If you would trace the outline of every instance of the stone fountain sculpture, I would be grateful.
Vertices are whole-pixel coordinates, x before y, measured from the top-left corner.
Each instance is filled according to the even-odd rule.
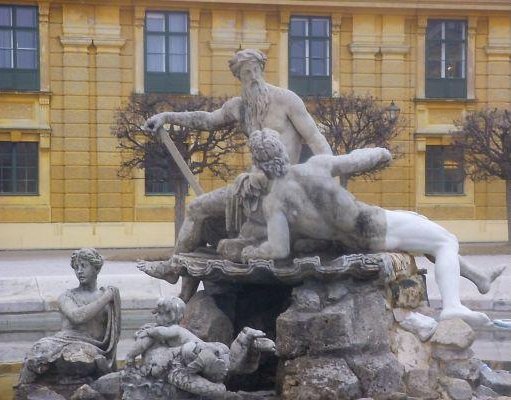
[[[124,400],[161,399],[199,399],[203,396],[212,399],[241,399],[240,395],[226,389],[224,382],[228,375],[253,373],[258,368],[261,353],[273,353],[276,345],[261,331],[246,327],[240,332],[230,346],[219,342],[205,342],[185,328],[179,325],[184,315],[185,304],[180,298],[166,298],[159,301],[155,311],[156,323],[144,325],[136,334],[136,342],[128,354],[128,365],[122,374],[121,387]],[[140,356],[140,360],[135,359]]]
[[[135,400],[166,400],[233,399],[239,400],[243,398],[241,394],[227,390],[224,382],[228,376],[246,374],[250,374],[257,370],[262,355],[275,353],[275,343],[261,331],[246,327],[240,332],[230,346],[220,342],[205,342],[187,329],[179,325],[183,318],[185,310],[185,304],[179,297],[161,298],[153,312],[156,322],[143,325],[135,334],[135,342],[127,355],[126,366],[122,371],[106,375],[91,383],[82,386],[74,394],[71,400],[95,400],[112,399]]]
[[[24,360],[16,391],[16,399],[25,399],[39,391],[58,393],[67,398],[76,388],[116,369],[116,349],[120,334],[120,298],[118,289],[114,287],[97,288],[97,277],[103,264],[103,258],[95,249],[83,248],[72,253],[71,265],[79,282],[78,287],[64,292],[58,299],[59,308],[62,318],[62,329],[53,336],[43,338],[34,344]]]
[[[484,398],[484,393],[506,392],[487,376],[495,373],[473,358],[470,348],[474,335],[471,326],[492,325],[487,315],[464,308],[459,299],[458,282],[460,274],[474,282],[481,293],[485,293],[504,267],[479,271],[459,256],[457,238],[427,218],[411,212],[385,210],[359,202],[339,184],[335,177],[368,170],[391,161],[391,154],[385,149],[363,149],[334,158],[299,98],[291,92],[265,84],[262,77],[266,57],[254,49],[237,52],[230,62],[231,71],[242,81],[242,96],[228,101],[221,109],[214,112],[161,113],[146,121],[146,129],[156,132],[166,123],[206,129],[210,126],[240,121],[248,137],[254,165],[250,172],[240,175],[231,186],[198,197],[188,207],[186,220],[178,238],[174,255],[170,260],[154,264],[140,263],[139,268],[150,275],[174,283],[183,276],[182,298],[188,302],[182,324],[206,342],[213,331],[210,327],[222,320],[227,332],[235,334],[247,325],[265,332],[276,341],[278,362],[270,360],[259,369],[270,373],[274,380],[261,373],[251,378],[261,383],[257,388],[276,387],[282,399],[354,399],[362,397],[389,398]],[[403,252],[423,253],[435,263],[435,275],[442,295],[443,309],[439,316],[428,307],[424,272],[417,269],[413,257]],[[218,244],[216,253],[200,248],[208,242],[204,234],[208,218],[225,217],[229,237],[209,241],[210,245]],[[306,164],[296,164],[301,142],[307,142],[316,154]],[[250,382],[228,380],[227,389],[250,389]],[[194,294],[199,280],[203,280],[205,290]]]

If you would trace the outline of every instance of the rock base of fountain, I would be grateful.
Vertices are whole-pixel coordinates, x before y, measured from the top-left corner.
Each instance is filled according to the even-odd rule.
[[[195,254],[174,256],[173,264],[177,272],[203,279],[205,291],[197,293],[187,309],[187,327],[205,339],[219,320],[227,332],[236,332],[240,321],[251,317],[250,326],[265,330],[277,345],[278,363],[271,359],[263,367],[245,382],[228,382],[231,390],[252,390],[271,387],[273,376],[281,400],[311,399],[408,398],[433,399],[483,399],[511,394],[510,373],[491,371],[484,363],[474,358],[470,348],[475,338],[473,329],[461,320],[435,321],[436,312],[428,307],[424,271],[418,270],[412,257],[406,254],[382,254],[350,255],[335,258],[309,257],[277,263],[255,259],[246,265]],[[222,340],[230,340],[227,334]]]

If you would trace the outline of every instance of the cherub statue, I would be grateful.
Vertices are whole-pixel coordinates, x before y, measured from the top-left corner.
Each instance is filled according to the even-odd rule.
[[[185,303],[179,297],[171,297],[167,298],[161,298],[153,312],[155,316],[155,323],[144,324],[135,334],[135,343],[127,355],[127,365],[134,365],[136,356],[142,356],[141,371],[143,375],[150,375],[156,378],[162,378],[167,368],[179,352],[182,345],[191,341],[201,341],[198,337],[185,328],[179,325],[184,315]]]
[[[220,399],[239,398],[238,394],[228,391],[223,383],[228,373],[235,374],[251,373],[258,368],[261,352],[275,352],[275,344],[261,331],[246,327],[240,333],[229,348],[225,344],[216,342],[205,342],[179,325],[184,313],[185,304],[179,297],[159,299],[155,311],[156,323],[144,325],[136,334],[135,343],[127,355],[128,366],[124,375],[122,387],[126,399],[144,398],[148,393],[155,393],[162,398],[176,392],[180,390],[198,396],[205,396],[212,399]],[[135,360],[140,356],[140,361]]]
[[[339,156],[323,155],[312,156],[305,164],[290,165],[288,154],[277,133],[270,129],[256,130],[250,135],[249,144],[254,165],[264,172],[269,181],[268,193],[263,200],[263,210],[267,226],[268,240],[257,246],[246,246],[242,252],[243,259],[281,259],[290,256],[290,243],[297,238],[327,239],[336,241],[358,252],[399,251],[428,255],[435,263],[435,278],[440,290],[443,304],[440,319],[460,318],[473,325],[487,325],[491,322],[486,314],[473,311],[462,305],[459,296],[460,263],[463,271],[474,271],[464,275],[478,282],[476,269],[459,256],[457,238],[441,226],[414,212],[387,210],[361,202],[340,185],[336,177],[369,170],[381,164],[389,163],[392,157],[389,151],[383,148],[370,148],[355,150],[348,154]],[[487,280],[491,281],[502,272],[502,266],[492,270]]]
[[[73,252],[71,258],[71,265],[79,282],[79,286],[64,293],[58,299],[59,309],[62,316],[62,329],[53,336],[43,338],[34,344],[26,356],[19,378],[19,384],[28,384],[43,378],[60,378],[69,376],[74,378],[91,377],[98,377],[116,369],[116,348],[120,333],[120,298],[118,289],[114,287],[97,288],[97,277],[103,264],[103,257],[93,248],[83,248]]]

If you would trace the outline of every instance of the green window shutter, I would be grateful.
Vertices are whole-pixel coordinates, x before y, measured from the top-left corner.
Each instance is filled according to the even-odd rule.
[[[148,11],[146,15],[145,32],[145,90],[148,94],[152,92],[161,93],[190,94],[189,56],[189,37],[188,14],[184,12],[164,12]]]
[[[289,58],[288,63],[289,69],[288,74],[289,78],[288,85],[289,89],[302,96],[316,95],[327,96],[331,96],[332,92],[331,88],[332,84],[331,69],[331,23],[329,18],[322,17],[300,16],[292,16],[290,20],[288,49]]]
[[[39,190],[38,185],[38,175],[39,171],[38,164],[39,157],[38,152],[38,143],[34,142],[0,142],[0,195],[37,195]]]
[[[454,152],[452,146],[426,146],[426,175],[425,179],[426,185],[426,195],[460,195],[464,194],[464,184],[465,176],[462,165],[462,156]]]
[[[425,95],[428,98],[466,98],[467,94],[467,87],[466,72],[467,68],[466,59],[467,48],[466,37],[467,28],[466,21],[454,20],[428,20],[426,39],[426,62]]]
[[[0,90],[36,91],[40,90],[39,53],[38,12],[37,7],[29,6],[18,6],[0,5]]]

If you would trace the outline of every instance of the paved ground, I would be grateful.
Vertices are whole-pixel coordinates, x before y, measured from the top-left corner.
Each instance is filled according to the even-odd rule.
[[[69,263],[71,251],[61,250],[50,251],[0,251],[0,364],[21,362],[24,354],[35,340],[51,333],[60,326],[56,302],[58,295],[68,288],[76,286],[76,279]],[[119,345],[119,358],[123,359],[130,344],[133,331],[145,322],[152,319],[150,310],[160,296],[178,293],[179,287],[150,277],[137,270],[135,260],[141,258],[150,260],[167,258],[172,249],[110,249],[101,251],[105,258],[105,263],[99,278],[99,285],[114,285],[120,288],[123,307],[123,336]],[[461,278],[461,300],[469,307],[487,312],[494,318],[511,318],[511,252],[508,246],[469,245],[463,247],[462,251],[467,254],[466,258],[481,269],[496,264],[505,264],[509,266],[486,295],[480,295],[474,285]],[[479,337],[474,346],[475,354],[481,358],[505,362],[511,360],[511,332],[498,333],[492,330],[479,332]],[[424,258],[420,257],[416,260],[420,267],[428,269],[428,293],[432,306],[437,308],[441,305],[438,290],[434,281],[433,265]]]

